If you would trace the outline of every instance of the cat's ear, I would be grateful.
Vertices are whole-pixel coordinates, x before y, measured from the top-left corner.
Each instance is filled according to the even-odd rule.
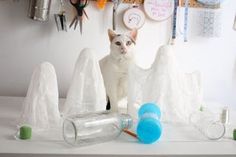
[[[132,29],[130,32],[130,36],[134,43],[136,42],[137,37],[138,33],[137,29]]]
[[[110,42],[113,42],[111,41],[115,38],[116,34],[115,32],[110,29],[108,29],[108,34]]]

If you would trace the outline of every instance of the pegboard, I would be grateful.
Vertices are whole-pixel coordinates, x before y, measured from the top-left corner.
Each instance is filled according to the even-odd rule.
[[[196,0],[189,0],[189,5],[188,6],[193,8],[197,8],[201,7],[201,4],[198,4]],[[180,6],[184,7],[185,5],[185,0],[180,0]]]
[[[188,4],[189,2],[188,6],[191,8],[207,8],[202,4],[197,2],[197,0],[187,0],[189,1]],[[180,6],[184,7],[185,5],[185,0],[179,0]],[[215,6],[213,8],[218,8],[221,6],[219,5]],[[209,7],[211,8],[213,7]]]
[[[143,4],[144,0],[123,0],[122,3],[126,3],[133,4],[131,3],[139,4]],[[108,0],[108,2],[112,2],[112,0]],[[95,0],[90,0],[93,1],[97,1]]]
[[[192,8],[205,8],[205,6],[197,2],[197,0],[189,0],[189,7]],[[144,2],[144,0],[123,0],[122,3],[126,3],[133,4],[131,3],[139,4],[143,4]],[[183,7],[185,6],[185,0],[179,0],[179,5]],[[218,6],[214,6],[214,8],[219,8],[220,6],[219,4]],[[108,0],[108,2],[112,2],[112,0]],[[97,1],[95,0],[90,0],[93,1]]]
[[[123,3],[128,3],[133,4],[131,3],[139,4],[143,4],[144,0],[123,0],[122,4]]]

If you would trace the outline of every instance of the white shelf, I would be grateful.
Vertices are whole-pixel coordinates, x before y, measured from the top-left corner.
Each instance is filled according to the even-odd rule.
[[[195,140],[187,139],[181,141],[180,139],[170,140],[163,139],[156,143],[151,145],[146,145],[138,143],[135,139],[124,134],[114,141],[109,142],[80,148],[76,147],[71,147],[64,143],[64,141],[56,141],[56,142],[40,140],[38,141],[21,141],[15,140],[13,136],[16,131],[15,128],[16,120],[19,115],[21,108],[23,98],[15,97],[0,97],[0,156],[35,156],[75,156],[79,157],[84,156],[127,156],[164,156],[187,155],[217,155],[222,157],[227,155],[232,156],[236,156],[236,142],[231,139],[224,139],[220,141]],[[173,129],[172,132],[176,132]]]

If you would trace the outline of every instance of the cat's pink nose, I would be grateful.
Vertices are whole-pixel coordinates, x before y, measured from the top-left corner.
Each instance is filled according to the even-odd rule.
[[[127,50],[123,48],[121,48],[121,52],[122,54],[126,54],[127,52]]]
[[[128,52],[126,50],[122,50],[121,52],[122,54],[126,54]]]

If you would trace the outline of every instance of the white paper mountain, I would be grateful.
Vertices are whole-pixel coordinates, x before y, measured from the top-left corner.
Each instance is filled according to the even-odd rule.
[[[104,84],[101,72],[98,61],[95,56],[95,53],[90,49],[86,49],[82,50],[78,58],[74,69],[73,78],[68,91],[66,101],[62,109],[62,113],[64,116],[74,114],[101,111],[106,110],[106,96]]]
[[[21,116],[19,121],[19,125],[23,125],[27,124],[31,126],[34,130],[45,130],[58,127],[61,125],[61,119],[58,107],[58,90],[57,79],[55,71],[53,65],[47,62],[45,62],[36,67],[32,75],[30,84],[28,90],[27,95],[24,100],[23,105]]]
[[[129,75],[128,109],[128,113],[132,115],[135,118],[137,118],[137,111],[141,104],[148,102],[154,102],[158,104],[161,109],[162,115],[162,121],[169,122],[173,122],[188,123],[190,114],[200,108],[202,101],[202,93],[200,79],[200,74],[197,72],[187,74],[181,71],[179,67],[171,46],[163,46],[158,50],[156,58],[150,69],[142,69],[136,65],[134,65],[130,68]]]

